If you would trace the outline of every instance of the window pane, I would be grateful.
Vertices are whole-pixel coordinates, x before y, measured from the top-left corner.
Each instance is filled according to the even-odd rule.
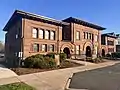
[[[50,51],[54,51],[54,45],[50,45],[49,49],[50,47]]]
[[[39,52],[39,44],[33,44],[33,51],[35,52]]]
[[[32,31],[32,36],[33,38],[37,38],[37,29],[34,28]]]
[[[42,46],[42,51],[48,52],[47,51],[47,46],[48,45],[44,44]]]
[[[89,33],[89,39],[91,39],[91,33]]]
[[[87,40],[89,38],[88,35],[88,31],[87,34]]]
[[[95,35],[95,41],[97,41],[97,35]]]
[[[53,40],[55,40],[55,32],[53,31],[51,31],[50,39]]]
[[[76,32],[76,39],[79,40],[80,38],[80,32]]]
[[[86,37],[86,33],[84,31],[84,40]]]
[[[76,54],[80,54],[80,46],[76,46]]]
[[[39,32],[39,38],[43,39],[43,30],[40,29]]]
[[[47,29],[45,32],[45,39],[49,39],[49,31]]]

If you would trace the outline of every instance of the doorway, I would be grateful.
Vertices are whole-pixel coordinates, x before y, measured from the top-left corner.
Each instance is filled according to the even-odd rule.
[[[86,49],[86,57],[92,57],[91,50],[90,46],[87,46]]]
[[[102,49],[102,57],[105,57],[105,51],[106,50]]]
[[[63,51],[67,56],[67,58],[70,58],[70,52],[69,48],[65,47]]]

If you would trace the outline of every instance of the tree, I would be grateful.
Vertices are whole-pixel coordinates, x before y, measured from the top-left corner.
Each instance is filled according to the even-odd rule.
[[[4,53],[4,45],[2,41],[0,41],[0,53]]]

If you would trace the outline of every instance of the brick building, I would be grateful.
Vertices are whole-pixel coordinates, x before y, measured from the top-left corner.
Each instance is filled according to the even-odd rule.
[[[6,59],[9,58],[17,57],[21,57],[23,59],[29,56],[36,54],[46,54],[52,52],[58,53],[62,53],[62,52],[66,53],[68,58],[71,56],[74,58],[75,57],[71,55],[82,56],[96,56],[99,54],[101,54],[101,30],[102,30],[106,29],[102,27],[76,18],[70,17],[64,20],[60,21],[50,18],[34,14],[22,11],[16,10],[4,28],[3,31],[6,31],[5,40],[5,55]],[[15,63],[17,61],[10,61],[11,63]],[[14,59],[9,59],[12,60]]]
[[[116,52],[116,38],[117,38],[115,34],[113,33],[104,33],[106,34],[102,34],[101,37],[102,53],[102,56],[104,56],[109,53],[110,55],[112,52]]]
[[[120,34],[116,34],[117,39],[116,40],[116,52],[120,52]]]

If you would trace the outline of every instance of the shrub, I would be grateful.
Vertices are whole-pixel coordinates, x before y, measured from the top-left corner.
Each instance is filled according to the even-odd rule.
[[[63,59],[64,61],[67,57],[67,55],[65,53],[61,53],[59,54],[60,56],[60,61],[61,63]]]
[[[45,61],[45,65],[43,65],[45,69],[46,68],[52,68],[56,67],[56,63],[54,59],[46,56],[44,59]]]
[[[29,57],[24,60],[24,66],[27,68],[32,68],[34,65],[34,60],[33,56]]]
[[[108,53],[107,55],[106,53],[106,57],[110,57],[112,56]]]
[[[92,59],[93,64],[94,63],[98,63],[103,62],[102,58],[94,58],[96,59]]]
[[[115,53],[111,53],[111,56],[114,58],[120,58],[120,52],[113,52]]]
[[[29,57],[24,60],[24,66],[27,68],[52,68],[56,67],[56,63],[54,59],[47,56],[42,55],[38,54],[36,55],[34,55]]]
[[[47,56],[54,59],[56,54],[57,53],[49,53],[45,56]]]

